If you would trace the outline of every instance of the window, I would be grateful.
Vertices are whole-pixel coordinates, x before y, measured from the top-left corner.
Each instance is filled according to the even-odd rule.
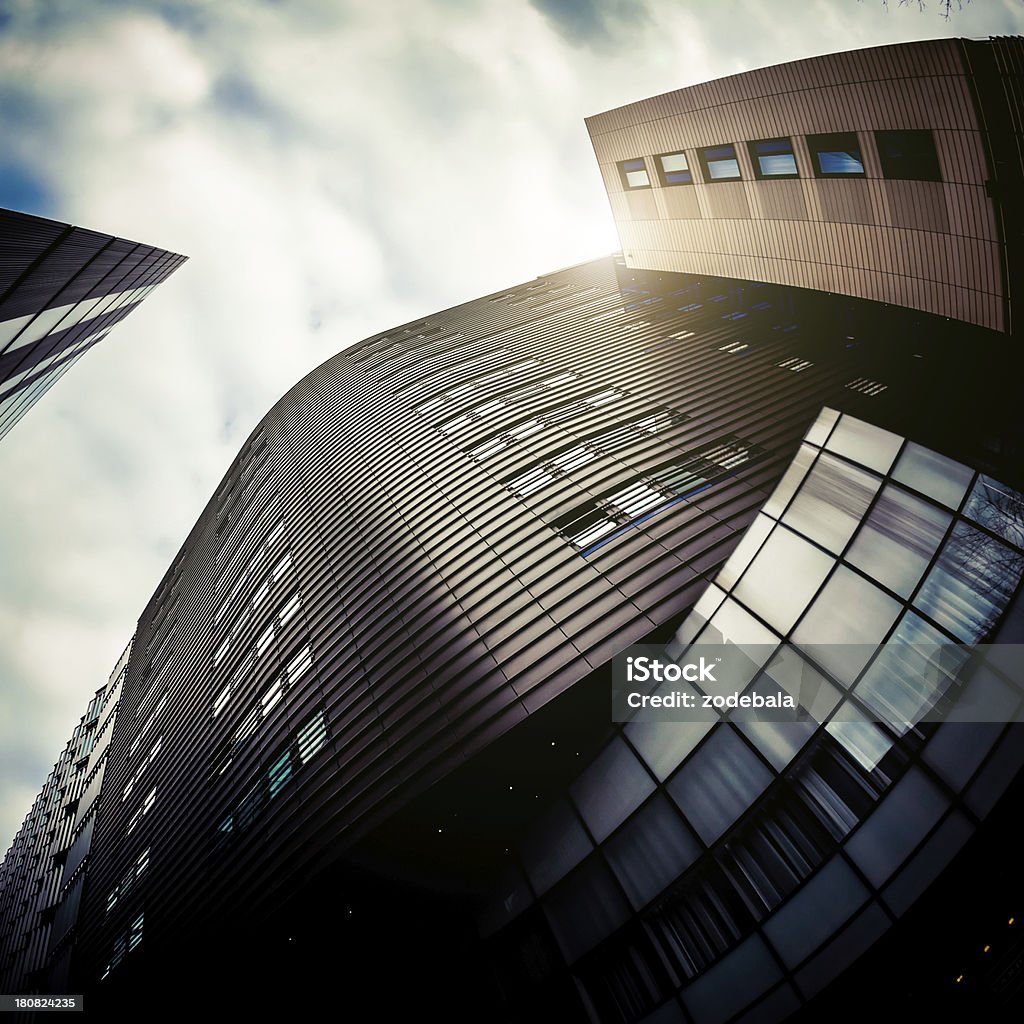
[[[130,834],[144,815],[151,809],[155,802],[156,792],[155,786],[146,797],[134,813],[129,821],[126,831],[126,835]]]
[[[663,154],[655,157],[655,164],[659,179],[662,186],[669,186],[693,183],[692,173],[689,167],[687,157],[680,151],[675,153]]]
[[[886,178],[895,179],[934,181],[942,181],[932,131],[925,129],[918,130],[876,131],[875,136],[883,174]]]
[[[160,751],[162,743],[162,737],[159,737],[148,754],[139,765],[133,775],[126,784],[123,791],[122,802],[127,799],[136,783],[143,774],[148,766],[156,757]]]
[[[325,747],[328,736],[325,714],[320,709],[301,726],[286,745],[277,751],[246,795],[217,827],[216,834],[219,844],[229,841],[238,833],[253,825],[264,811],[269,801],[275,798],[291,778],[303,770],[318,752]]]
[[[819,134],[807,136],[807,143],[811,154],[815,175],[819,177],[829,177],[866,176],[857,134],[853,132],[845,133]]]
[[[724,145],[699,149],[698,155],[704,170],[704,178],[706,182],[712,182],[736,180],[742,178],[734,145]]]
[[[292,753],[290,749],[286,749],[271,765],[268,772],[268,781],[271,800],[274,798],[292,776]]]
[[[789,137],[749,142],[748,146],[755,175],[758,179],[777,178],[795,178],[799,176],[792,144]]]
[[[107,899],[106,912],[109,913],[116,905],[119,900],[126,895],[140,876],[147,870],[149,862],[150,850],[147,846],[130,866],[122,879],[109,893]]]
[[[628,190],[651,187],[650,179],[643,158],[637,158],[617,163],[624,188]]]

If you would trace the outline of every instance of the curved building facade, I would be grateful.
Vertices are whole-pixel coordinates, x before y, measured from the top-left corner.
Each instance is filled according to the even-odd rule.
[[[645,738],[609,726],[607,700],[610,659],[630,643],[671,635],[694,604],[702,612],[736,567],[728,558],[766,540],[766,505],[778,484],[823,405],[847,410],[850,436],[879,431],[895,456],[903,439],[865,421],[904,425],[983,457],[977,410],[992,397],[990,377],[958,375],[959,413],[952,417],[941,382],[956,365],[964,328],[913,313],[756,283],[632,272],[610,259],[567,270],[385,334],[341,353],[292,389],[266,417],[240,454],[139,623],[97,801],[78,812],[93,829],[85,914],[77,931],[77,967],[110,996],[188,970],[218,974],[230,963],[252,985],[253,944],[302,942],[307,951],[286,976],[306,980],[330,971],[325,954],[359,966],[382,1010],[403,1005],[376,953],[412,933],[408,956],[422,965],[416,999],[432,1004],[454,986],[474,1005],[635,1020],[687,984],[689,1008],[716,961],[734,949],[752,950],[753,907],[731,919],[703,908],[746,898],[719,885],[721,846],[742,826],[754,861],[771,853],[757,822],[781,801],[806,825],[804,866],[777,883],[777,904],[818,877],[830,855],[843,872],[839,824],[812,820],[783,780],[813,737],[813,780],[861,771],[868,798],[879,802],[907,765],[906,743],[895,744],[899,770],[881,780],[823,726],[814,736],[747,735],[725,725],[708,738],[685,728]],[[806,482],[808,517],[855,523],[877,498],[846,449]],[[644,960],[634,932],[650,928],[652,902],[680,897],[699,934],[720,926],[718,940],[678,938],[675,966]],[[785,550],[764,573],[796,596],[804,554]],[[488,983],[477,993],[461,968],[438,966],[437,949],[459,948]],[[423,923],[447,916],[461,924],[432,945]],[[682,797],[697,771],[706,821]],[[974,331],[975,352],[999,351],[1000,335]],[[535,990],[516,971],[544,951]],[[918,394],[924,341],[935,392]],[[622,1000],[650,970],[647,996]],[[357,921],[347,941],[335,931],[350,913]],[[145,883],[125,885],[145,855]],[[757,595],[754,617],[779,598]],[[471,925],[489,940],[469,943]]]
[[[109,1009],[159,989],[186,1007],[196,986],[225,1005],[293,1006],[297,994],[321,989],[352,1012],[388,1019],[428,1008],[452,1019],[724,1022],[814,1013],[843,969],[900,923],[984,821],[1020,767],[1015,705],[962,732],[920,718],[946,691],[921,694],[913,664],[884,662],[893,645],[1015,640],[1023,570],[1020,429],[1004,292],[959,317],[906,296],[897,304],[864,287],[777,281],[772,256],[696,267],[595,260],[441,312],[346,348],[293,387],[264,418],[224,477],[140,619],[117,695],[77,799],[54,915],[82,901],[50,955],[51,968],[71,954],[71,980]],[[771,649],[752,685],[789,685],[779,646],[794,652],[816,696],[799,722],[614,723],[610,714],[613,659],[637,642],[663,645],[684,658],[690,643],[717,640]],[[651,185],[647,148],[614,171],[659,209],[689,184],[697,207],[731,194],[747,198],[747,157],[707,152],[724,142],[712,129],[692,137],[711,181]],[[988,293],[967,272],[943,302]],[[897,228],[880,224],[870,246],[896,246]],[[835,655],[845,645],[871,650],[856,665]],[[665,174],[693,174],[686,159],[660,165]]]
[[[1020,39],[979,41],[948,39],[838,53],[761,69],[674,91],[590,117],[586,120],[629,267],[755,279],[851,295],[913,308],[1008,331],[1020,272],[1006,254],[1019,251],[1021,228]]]

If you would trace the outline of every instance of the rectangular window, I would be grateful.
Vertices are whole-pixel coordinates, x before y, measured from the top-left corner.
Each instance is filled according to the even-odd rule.
[[[817,134],[806,136],[816,177],[833,177],[866,176],[857,134],[853,131],[845,133]]]
[[[926,129],[915,130],[875,131],[875,135],[883,176],[892,179],[938,181],[942,180],[932,132]]]
[[[294,594],[281,609],[278,616],[280,625],[283,626],[292,618],[301,607],[299,594]]]
[[[144,873],[148,866],[150,850],[146,848],[139,855],[136,860],[128,869],[124,877],[109,893],[107,899],[106,912],[109,913],[115,907],[119,900],[129,892],[137,879]]]
[[[286,749],[271,765],[268,772],[269,795],[272,800],[292,776],[291,749]]]
[[[627,190],[651,187],[650,179],[643,157],[619,162],[618,167],[623,186]]]
[[[288,685],[291,685],[307,671],[311,667],[312,661],[311,647],[308,645],[299,652],[299,653],[288,665],[286,671]]]
[[[151,809],[155,802],[156,788],[154,787],[146,797],[142,803],[133,814],[126,829],[126,835],[132,834],[131,833],[145,814]]]
[[[220,714],[230,697],[234,688],[234,677],[223,688],[214,700],[213,709],[213,716],[215,717]]]
[[[257,640],[256,645],[256,652],[257,656],[261,656],[265,652],[272,642],[274,637],[274,629],[272,625],[266,628],[266,629]]]
[[[261,698],[262,714],[264,717],[279,701],[283,695],[284,679],[278,678],[266,691]]]
[[[682,152],[662,154],[655,157],[655,164],[661,185],[665,187],[693,183],[693,179],[686,155]]]
[[[301,727],[297,734],[298,751],[301,762],[305,765],[325,745],[327,737],[326,723],[323,712],[318,712]]]
[[[129,796],[136,783],[143,774],[149,765],[156,757],[160,751],[163,737],[159,737],[156,741],[148,754],[139,765],[133,775],[126,784],[123,791],[122,802]]]
[[[742,179],[734,145],[728,144],[698,149],[698,156],[704,170],[704,181],[709,182],[728,181]]]
[[[795,178],[799,176],[792,143],[789,137],[748,142],[748,147],[755,175],[758,179],[777,178]]]

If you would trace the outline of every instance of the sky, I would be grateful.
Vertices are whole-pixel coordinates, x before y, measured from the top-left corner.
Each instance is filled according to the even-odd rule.
[[[0,443],[0,851],[6,849],[95,690],[106,681],[143,608],[246,437],[272,404],[303,375],[344,347],[381,330],[619,248],[583,119],[590,114],[701,81],[836,50],[952,35],[975,37],[1024,32],[1022,0],[974,0],[944,20],[938,0],[904,6],[872,0],[807,0],[791,8],[754,0],[395,0],[370,4],[348,0],[0,0],[0,204],[187,254],[191,259],[44,396]]]

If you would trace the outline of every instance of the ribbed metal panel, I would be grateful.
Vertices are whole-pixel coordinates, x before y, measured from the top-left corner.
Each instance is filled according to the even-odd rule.
[[[9,211],[0,211],[0,362],[0,438],[4,435],[44,392],[98,339],[88,339],[123,319],[138,302],[118,308],[117,295],[159,283],[184,261],[179,255],[129,241]],[[70,311],[58,321],[62,309]]]
[[[586,119],[629,267],[742,276],[891,302],[1007,331],[1003,230],[987,188],[986,144],[972,97],[977,91],[956,39],[841,53],[755,71],[687,88]],[[684,150],[693,164],[696,148],[734,143],[744,180],[631,190],[618,202],[623,187],[615,164],[643,156],[653,177],[655,155]],[[931,130],[941,169],[942,182],[884,179],[873,133],[893,129]],[[867,176],[857,179],[814,178],[806,135],[856,131]],[[755,181],[745,142],[772,137],[792,138],[801,181]],[[986,116],[1003,118],[1021,89],[1014,71],[986,73],[985,103],[993,108]],[[1019,143],[1001,144],[1009,197],[1021,175]],[[693,195],[684,208],[667,197],[680,191]],[[970,43],[981,48],[1012,50],[1011,44]],[[871,230],[854,233],[831,226],[864,225]],[[795,220],[807,225],[810,232],[789,231]],[[1017,138],[1004,127],[999,138]]]

